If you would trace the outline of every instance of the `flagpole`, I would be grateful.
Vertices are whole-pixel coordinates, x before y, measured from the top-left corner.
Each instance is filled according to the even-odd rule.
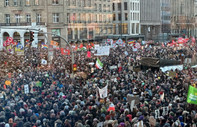
[[[72,70],[72,83],[73,81],[74,77],[73,66],[74,62],[75,63],[74,57],[74,53],[72,47],[67,40],[63,37],[59,35],[49,32],[41,32],[39,33],[48,34],[54,35],[58,37],[59,37],[65,41],[68,45],[71,51],[71,56]],[[60,46],[61,46],[61,45],[60,44]]]

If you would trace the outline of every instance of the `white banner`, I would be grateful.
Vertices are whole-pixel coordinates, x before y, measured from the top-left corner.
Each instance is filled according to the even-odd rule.
[[[161,72],[171,71],[171,70],[175,71],[176,69],[181,70],[183,70],[183,65],[176,65],[174,66],[169,66],[161,67],[159,68],[163,71]]]
[[[107,96],[108,89],[108,85],[105,86],[105,87],[101,89],[99,88],[98,87],[99,91],[99,94],[100,98],[106,98]]]
[[[24,93],[27,94],[29,93],[29,85],[27,84],[25,85],[24,86]]]
[[[100,46],[97,44],[95,44],[94,47],[95,50],[99,49]]]
[[[102,55],[107,56],[109,56],[110,52],[110,46],[102,46],[104,47],[99,47],[97,50],[97,54],[94,55],[96,56],[104,56]]]
[[[130,109],[132,113],[133,111],[133,109],[135,105],[135,100],[132,100],[130,105]]]

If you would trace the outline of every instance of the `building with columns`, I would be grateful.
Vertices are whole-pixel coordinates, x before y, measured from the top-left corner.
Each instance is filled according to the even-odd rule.
[[[140,0],[113,0],[112,10],[113,12],[113,34],[119,38],[127,38],[124,40],[130,39],[128,38],[133,38],[141,34],[140,17]]]
[[[52,34],[45,35],[37,32],[37,30],[41,30],[44,32],[50,32],[64,37],[69,41],[73,41],[92,40],[99,36],[110,35],[112,34],[112,0],[93,0],[95,1],[89,0],[0,0],[0,12],[1,10],[0,16],[3,18],[0,18],[0,47],[2,47],[4,42],[7,37],[12,37],[16,41],[20,41],[24,45],[29,38],[30,30],[34,32],[34,40],[31,45],[41,44],[42,42],[49,43],[51,39],[52,39],[58,42],[63,46],[67,45],[62,39],[57,36],[51,35]]]

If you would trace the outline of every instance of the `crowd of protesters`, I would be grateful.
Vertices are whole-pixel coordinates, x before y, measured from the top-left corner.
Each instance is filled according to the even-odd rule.
[[[131,46],[111,48],[109,56],[103,56],[95,57],[92,52],[91,58],[87,58],[87,51],[80,51],[74,52],[75,56],[75,62],[77,65],[77,72],[83,72],[88,76],[84,78],[77,76],[73,79],[71,75],[71,55],[62,55],[60,50],[54,50],[54,56],[52,60],[48,61],[48,65],[41,65],[41,59],[45,57],[47,53],[47,49],[41,49],[31,48],[25,49],[25,55],[20,57],[3,52],[1,54],[1,69],[7,69],[7,71],[1,75],[0,82],[1,86],[0,89],[1,93],[0,100],[0,127],[97,127],[97,124],[103,124],[104,127],[196,127],[197,123],[197,114],[196,106],[186,102],[188,86],[194,84],[193,82],[196,77],[196,70],[187,63],[182,71],[176,70],[176,77],[171,78],[167,73],[158,69],[154,70],[150,68],[146,70],[134,71],[135,66],[140,66],[139,57],[152,57],[168,59],[183,60],[182,58],[190,58],[195,57],[196,46],[188,46],[185,51],[180,53],[173,48],[159,45],[160,46],[144,46],[134,53]],[[134,107],[132,111],[127,98],[128,94],[132,96],[139,96],[139,102]],[[98,88],[104,88],[108,84],[108,96],[102,100],[98,93]],[[103,64],[103,69],[98,69],[93,65],[88,63],[95,63],[98,57]],[[29,84],[29,93],[24,93],[24,85]],[[115,107],[115,111],[112,110],[108,111],[109,106],[113,103]],[[168,107],[168,112],[163,115],[162,107]],[[160,115],[156,118],[155,110],[160,110]],[[10,85],[4,85],[6,80],[11,81]],[[36,85],[37,81],[41,82],[41,86]],[[110,69],[110,66],[118,66],[114,69]],[[11,76],[7,76],[7,73],[11,71]],[[161,101],[161,95],[165,93],[163,98]]]

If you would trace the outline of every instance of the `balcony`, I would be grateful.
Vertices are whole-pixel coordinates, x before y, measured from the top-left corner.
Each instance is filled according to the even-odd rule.
[[[27,23],[28,22],[24,22],[20,23],[0,23],[0,26],[31,26],[33,24],[31,22]],[[36,25],[45,25],[45,22],[36,22]]]
[[[31,26],[31,23],[30,23],[24,22],[26,23],[0,23],[0,26]]]

